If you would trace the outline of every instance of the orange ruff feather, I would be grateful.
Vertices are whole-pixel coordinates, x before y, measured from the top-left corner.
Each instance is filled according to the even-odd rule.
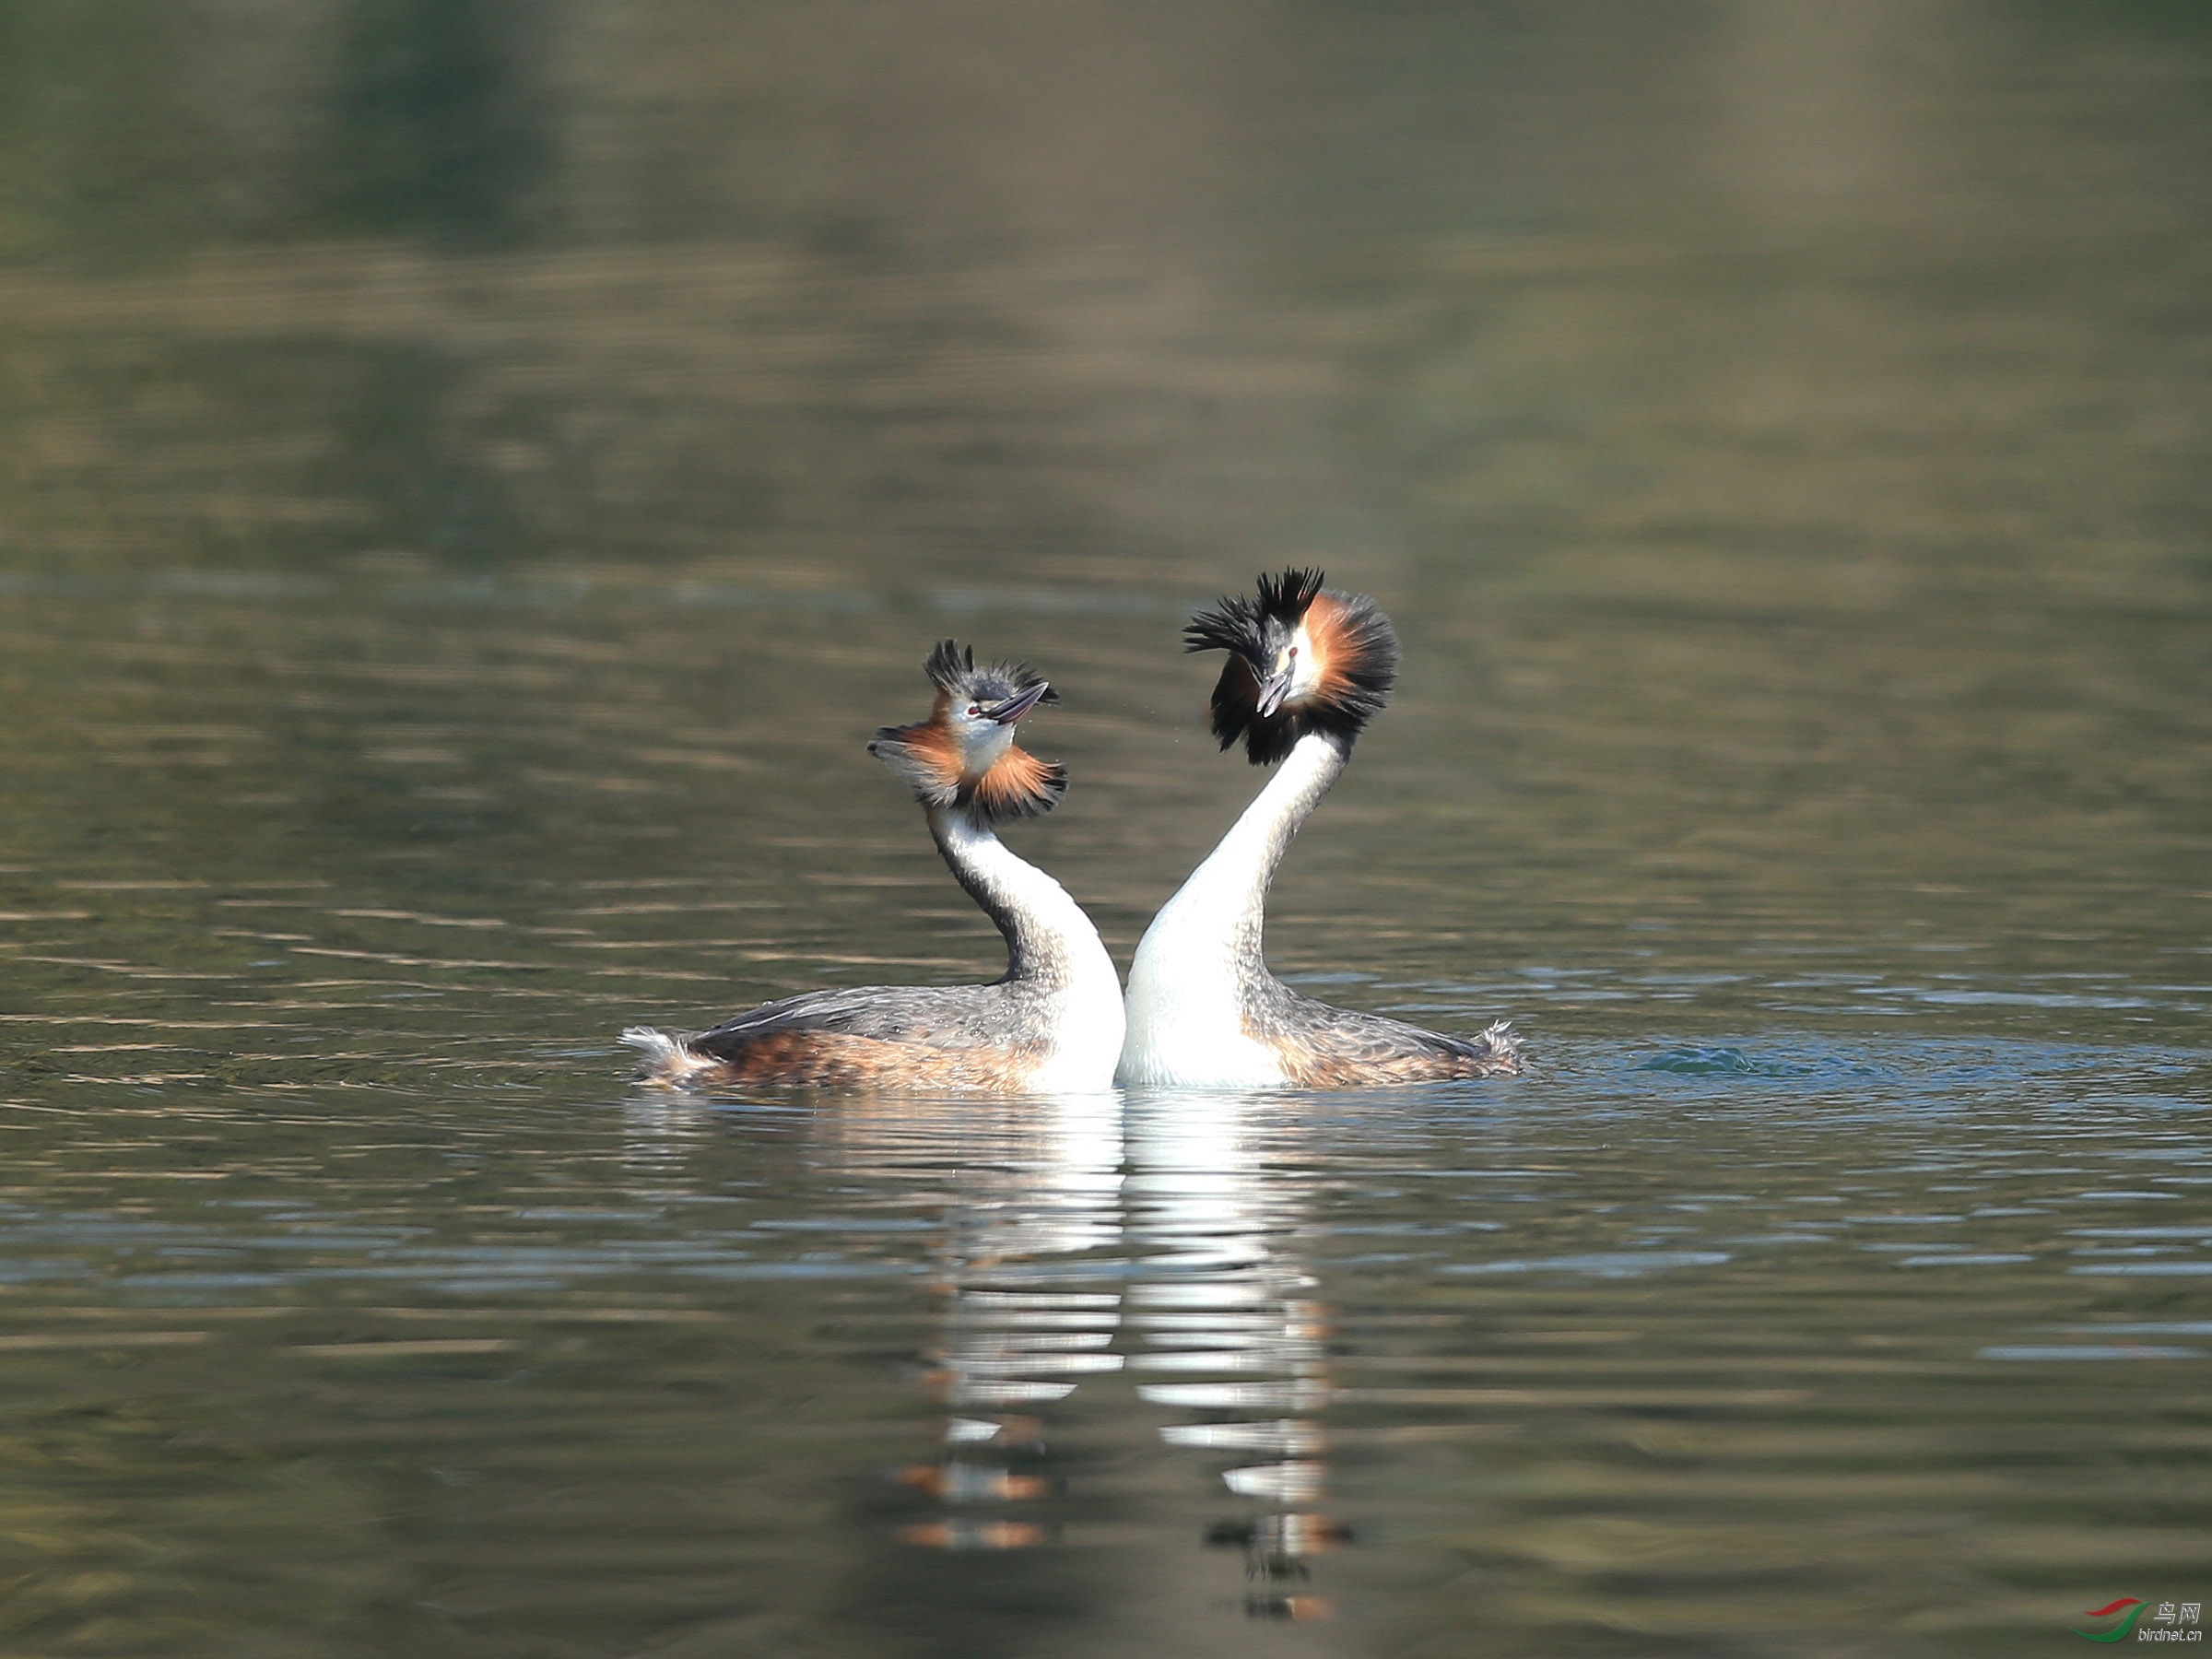
[[[1301,623],[1312,651],[1316,680],[1308,698],[1334,701],[1352,688],[1346,671],[1356,649],[1345,630],[1346,616],[1344,606],[1334,595],[1325,593],[1316,595],[1305,614]]]
[[[960,751],[955,737],[934,719],[885,730],[869,745],[871,750],[894,767],[916,791],[938,804],[948,804],[958,797],[964,782]]]
[[[973,784],[973,800],[994,818],[1027,817],[1049,810],[1065,788],[1063,769],[1042,761],[1017,746],[1011,747]]]

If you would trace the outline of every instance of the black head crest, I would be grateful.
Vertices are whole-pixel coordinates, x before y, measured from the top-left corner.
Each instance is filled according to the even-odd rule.
[[[1201,612],[1184,628],[1185,652],[1222,649],[1258,661],[1268,656],[1299,626],[1320,590],[1324,573],[1317,569],[1291,569],[1276,577],[1264,573],[1257,579],[1258,597],[1230,596],[1223,598],[1215,609]]]
[[[1241,738],[1253,764],[1272,764],[1283,759],[1302,736],[1314,733],[1331,734],[1347,746],[1387,702],[1398,668],[1399,650],[1394,629],[1375,602],[1367,596],[1323,589],[1320,570],[1293,568],[1257,579],[1257,597],[1231,596],[1194,618],[1184,630],[1187,651],[1222,650],[1230,654],[1212,696],[1212,729],[1225,750]]]
[[[924,673],[950,702],[987,706],[1006,701],[1043,683],[1043,677],[1026,662],[997,661],[977,664],[972,646],[962,648],[953,639],[939,641],[924,662]],[[1047,688],[1037,701],[1048,706],[1060,700],[1057,691]]]

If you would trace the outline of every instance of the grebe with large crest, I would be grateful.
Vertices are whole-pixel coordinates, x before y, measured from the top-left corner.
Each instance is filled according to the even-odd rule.
[[[1267,971],[1263,955],[1264,910],[1271,881],[1291,839],[1342,774],[1359,732],[1386,703],[1397,672],[1399,647],[1391,622],[1371,597],[1324,590],[1319,571],[1293,570],[1259,579],[1257,598],[1232,597],[1196,617],[1184,630],[1187,650],[1230,653],[1212,697],[1212,729],[1225,750],[1241,740],[1251,763],[1280,768],[1212,852],[1154,918],[1135,953],[1127,991],[1128,1029],[1117,1078],[1131,1086],[1345,1088],[1512,1074],[1521,1065],[1518,1041],[1502,1020],[1470,1039],[1438,1034],[1393,1018],[1334,1007],[1292,992]]]
[[[1055,879],[1011,853],[997,838],[997,824],[1051,812],[1067,789],[1065,768],[1040,760],[1014,744],[1015,725],[1036,706],[1059,700],[1046,681],[1025,664],[986,663],[947,639],[934,648],[924,666],[936,692],[931,715],[912,724],[879,729],[868,748],[915,791],[936,844],[957,880],[998,927],[1007,943],[1008,971],[990,984],[944,987],[860,987],[814,992],[762,1006],[699,1033],[679,1037],[641,1026],[624,1031],[623,1041],[646,1051],[649,1079],[677,1085],[806,1085],[955,1094],[1081,1092],[1110,1088],[1124,1030],[1119,979],[1095,926]]]

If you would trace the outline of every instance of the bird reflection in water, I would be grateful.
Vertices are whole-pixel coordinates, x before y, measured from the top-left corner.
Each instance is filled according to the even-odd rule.
[[[1259,1126],[1273,1096],[1149,1090],[1131,1097],[1130,1114],[1130,1228],[1143,1267],[1130,1292],[1132,1325],[1144,1342],[1132,1364],[1159,1380],[1139,1384],[1140,1398],[1197,1417],[1159,1430],[1168,1444],[1209,1453],[1226,1462],[1221,1481],[1255,1508],[1209,1526],[1206,1543],[1242,1551],[1247,1582],[1245,1611],[1254,1618],[1307,1619],[1329,1617],[1332,1604],[1311,1589],[1313,1558],[1351,1541],[1347,1527],[1318,1512],[1326,1484],[1325,1440],[1317,1415],[1329,1400],[1325,1313],[1296,1247],[1305,1188],[1295,1171],[1273,1163]]]
[[[1047,1542],[1053,1529],[1020,1512],[1054,1495],[1047,1418],[1092,1376],[1120,1370],[1124,1359],[1112,1347],[1122,1313],[1118,1260],[1098,1255],[1120,1247],[1123,1126],[1119,1097],[1103,1093],[1005,1100],[853,1101],[826,1129],[854,1165],[878,1173],[911,1169],[948,1198],[934,1288],[942,1300],[940,1342],[929,1355],[928,1384],[947,1410],[938,1458],[900,1470],[897,1478],[940,1505],[940,1512],[900,1530],[908,1544],[948,1549],[1013,1549]]]
[[[832,1171],[943,1215],[932,1243],[934,1307],[920,1375],[945,1412],[935,1456],[893,1471],[891,1479],[930,1506],[894,1532],[907,1545],[956,1551],[1018,1550],[1054,1542],[1068,1501],[1052,1441],[1074,1425],[1070,1404],[1087,1384],[1130,1365],[1146,1422],[1175,1460],[1205,1458],[1206,1484],[1241,1508],[1201,1525],[1191,1543],[1241,1556],[1241,1610],[1265,1620],[1327,1618],[1333,1603],[1315,1584],[1317,1559],[1352,1541],[1351,1530],[1325,1512],[1326,1442],[1320,1415],[1332,1398],[1328,1318],[1299,1247],[1311,1184],[1269,1130],[1296,1102],[1278,1094],[1145,1090],[1102,1095],[952,1100],[855,1095],[824,1107],[777,1110]],[[635,1108],[626,1151],[637,1172],[661,1182],[712,1127],[712,1111],[656,1098]],[[1109,1390],[1081,1419],[1090,1427],[1126,1423],[1127,1394]]]

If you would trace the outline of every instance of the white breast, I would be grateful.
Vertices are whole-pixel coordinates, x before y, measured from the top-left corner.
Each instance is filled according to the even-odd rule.
[[[1194,879],[1154,918],[1132,962],[1127,997],[1127,1030],[1116,1079],[1124,1085],[1243,1088],[1280,1086],[1287,1080],[1274,1050],[1244,1035],[1241,987],[1228,945],[1236,919]]]
[[[1267,784],[1180,889],[1155,916],[1133,959],[1127,995],[1127,1031],[1116,1079],[1124,1084],[1221,1088],[1277,1088],[1289,1083],[1277,1052],[1246,1035],[1244,1015],[1250,975],[1265,972],[1255,959],[1246,970],[1236,960],[1240,941],[1259,939],[1267,887],[1285,843],[1341,771],[1347,751],[1338,744],[1316,734],[1301,738]]]
[[[1030,1088],[1040,1092],[1086,1093],[1112,1088],[1124,1041],[1125,1013],[1118,980],[1101,947],[1099,954],[1104,964],[1103,979],[1091,975],[1064,998],[1055,1025],[1053,1050],[1030,1080]]]

